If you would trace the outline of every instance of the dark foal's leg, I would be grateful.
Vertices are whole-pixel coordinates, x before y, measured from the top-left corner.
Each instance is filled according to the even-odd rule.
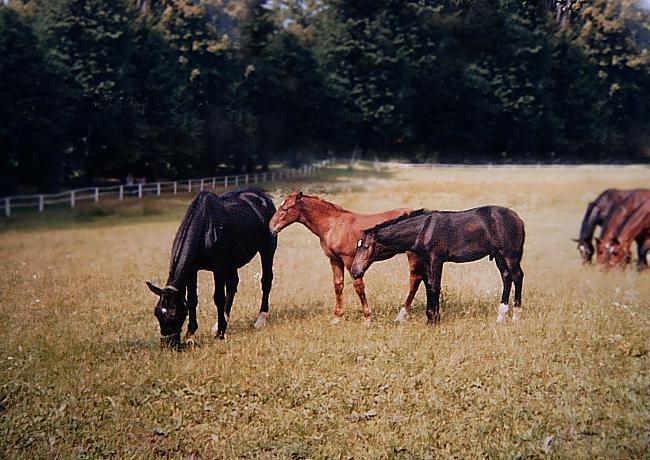
[[[335,293],[335,303],[334,316],[332,320],[332,324],[336,324],[340,321],[340,317],[343,315],[342,296],[344,285],[344,265],[342,260],[333,258],[330,258],[330,261],[333,274],[333,281]]]
[[[275,248],[275,244],[267,250],[260,251],[260,255],[262,268],[262,275],[261,279],[262,291],[262,299],[259,313],[253,326],[257,329],[263,328],[266,324],[269,314],[269,297],[272,286],[273,276],[273,263]]]
[[[425,265],[415,254],[411,252],[406,253],[409,262],[410,278],[410,286],[408,295],[402,308],[395,319],[395,322],[403,322],[407,320],[410,313],[413,300],[424,277]]]
[[[215,285],[213,297],[217,312],[217,320],[212,328],[213,334],[220,339],[224,339],[225,329],[227,322],[225,315],[226,296],[225,293],[225,281],[222,273],[213,272],[214,281]]]
[[[197,283],[197,274],[196,272],[191,275],[187,285],[187,303],[189,319],[188,326],[185,338],[186,342],[190,345],[194,344],[193,336],[198,328],[198,324],[196,314],[196,309],[198,304]]]
[[[637,247],[637,270],[641,271],[647,268],[647,264],[646,255],[650,247],[650,239],[644,232],[635,239]]]
[[[513,320],[515,321],[519,320],[522,312],[522,292],[524,273],[520,265],[521,255],[514,257],[507,257],[506,262],[515,286],[515,293],[513,313]]]
[[[500,323],[505,321],[507,313],[509,309],[509,301],[511,288],[513,280],[511,273],[505,260],[500,254],[496,254],[494,258],[501,275],[503,286],[501,302],[498,308],[498,316],[496,322]]]
[[[434,257],[430,263],[430,264],[425,282],[427,297],[427,308],[426,312],[428,325],[433,326],[440,321],[439,301],[441,288],[441,281],[443,266],[443,262]]]

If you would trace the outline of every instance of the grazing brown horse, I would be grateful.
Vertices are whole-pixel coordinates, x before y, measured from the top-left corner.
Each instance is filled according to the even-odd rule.
[[[595,250],[592,241],[596,226],[602,226],[613,211],[627,198],[633,193],[639,190],[633,190],[606,189],[595,200],[588,205],[580,228],[580,235],[578,239],[573,239],[576,243],[584,264],[591,263]]]
[[[630,247],[633,240],[636,241],[639,251],[639,258],[637,262],[637,269],[642,270],[647,267],[646,255],[650,247],[650,199],[640,205],[637,209],[632,212],[618,228],[608,244],[605,248],[605,263],[607,268],[627,265],[631,260],[631,254]]]
[[[607,262],[608,254],[611,249],[613,239],[617,234],[620,228],[634,211],[642,204],[650,199],[650,190],[638,190],[633,193],[620,204],[609,216],[603,226],[600,238],[595,238],[596,244],[596,259],[599,264],[605,265]],[[639,236],[636,240],[637,244],[638,260],[639,268],[643,268],[646,264],[644,251],[645,243],[643,236]]]
[[[343,314],[342,295],[344,284],[344,267],[349,271],[356,249],[356,245],[364,230],[385,221],[411,213],[411,209],[401,208],[377,214],[360,214],[351,212],[318,197],[304,194],[300,192],[294,192],[287,196],[271,219],[269,226],[272,233],[276,234],[292,223],[299,222],[305,226],[320,239],[321,246],[329,259],[333,273],[333,278],[336,301],[332,323],[337,323]],[[403,307],[395,320],[401,322],[407,319],[413,299],[422,280],[424,266],[414,254],[407,253],[410,270],[410,290]],[[363,278],[358,276],[354,281],[354,287],[362,306],[365,320],[370,321],[371,311],[366,298]]]
[[[354,278],[362,277],[373,262],[390,258],[399,253],[411,251],[427,264],[424,280],[427,294],[427,323],[432,326],[440,320],[439,301],[443,263],[448,262],[462,263],[478,260],[487,256],[495,260],[503,281],[503,291],[496,322],[503,322],[507,313],[511,287],[514,281],[515,291],[513,320],[518,320],[521,313],[521,296],[524,275],[520,265],[525,237],[524,223],[515,212],[507,208],[496,206],[485,206],[468,210],[455,212],[419,210],[383,223],[363,232],[350,271]]]

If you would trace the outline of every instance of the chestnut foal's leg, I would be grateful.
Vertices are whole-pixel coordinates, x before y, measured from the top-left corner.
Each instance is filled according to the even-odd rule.
[[[186,343],[191,346],[195,344],[193,337],[194,334],[198,328],[198,324],[196,314],[196,308],[198,304],[197,283],[197,273],[195,272],[190,278],[187,285],[187,302],[189,318],[187,331],[185,338]]]
[[[330,261],[333,274],[333,280],[336,302],[334,312],[334,316],[332,320],[332,324],[336,324],[340,321],[340,317],[343,315],[342,296],[344,285],[344,265],[342,259],[330,258]]]
[[[403,322],[407,320],[410,313],[413,300],[422,281],[425,268],[424,264],[413,252],[407,252],[406,254],[408,259],[410,272],[410,286],[408,295],[403,306],[395,319],[395,322]]]
[[[646,255],[650,247],[650,234],[645,232],[638,236],[635,240],[637,245],[637,270],[641,271],[647,268],[647,264]]]
[[[354,287],[357,294],[362,305],[364,320],[367,323],[369,323],[371,319],[372,311],[368,304],[365,293],[365,285],[362,277],[354,280]]]

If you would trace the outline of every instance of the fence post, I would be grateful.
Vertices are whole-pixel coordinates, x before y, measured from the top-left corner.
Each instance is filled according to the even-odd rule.
[[[275,173],[273,172],[271,172],[271,182],[274,182],[275,180]]]
[[[263,173],[263,177],[262,181],[265,182],[267,181],[267,173],[265,172]]]
[[[249,180],[249,175],[247,174],[245,174],[245,184],[248,184]]]
[[[141,199],[142,197],[142,184],[140,184],[142,183],[138,184],[138,198]]]
[[[225,176],[224,179],[224,188],[227,188],[228,186],[228,176]]]
[[[121,201],[123,200],[124,192],[124,187],[125,186],[121,185],[119,187],[119,200]]]
[[[176,196],[177,192],[177,183],[178,182],[174,181],[173,186],[173,192]]]
[[[5,213],[6,217],[10,217],[11,215],[11,210],[10,197],[6,197],[5,200]]]
[[[237,175],[233,177],[235,177],[235,184],[234,184],[236,188],[238,186],[239,176]]]
[[[95,187],[94,192],[94,201],[96,204],[99,200],[99,188],[97,187]]]
[[[44,197],[41,193],[41,195],[39,195],[38,208],[39,212],[43,212],[44,210]]]
[[[157,196],[160,196],[161,194],[161,185],[159,181],[157,184]]]
[[[73,189],[70,194],[70,207],[73,208],[75,207],[75,192]]]
[[[204,187],[204,179],[201,179],[200,182],[200,191],[203,191]]]
[[[216,186],[216,179],[214,176],[212,179],[212,189],[214,190]]]
[[[256,185],[258,181],[257,174],[256,172],[254,175],[254,182]]]
[[[191,193],[192,187],[192,180],[190,180],[192,179],[188,180],[188,193]]]

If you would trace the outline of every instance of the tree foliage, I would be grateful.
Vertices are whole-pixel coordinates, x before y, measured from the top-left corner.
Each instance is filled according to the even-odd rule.
[[[197,176],[224,169],[243,170],[266,167],[273,158],[297,161],[328,151],[460,161],[556,161],[647,160],[650,121],[650,19],[634,0],[489,1],[479,0],[13,0],[0,7],[0,86],[5,103],[0,110],[0,141],[3,187],[7,192],[21,185],[50,190],[60,183],[89,182],[132,174],[153,177]]]

